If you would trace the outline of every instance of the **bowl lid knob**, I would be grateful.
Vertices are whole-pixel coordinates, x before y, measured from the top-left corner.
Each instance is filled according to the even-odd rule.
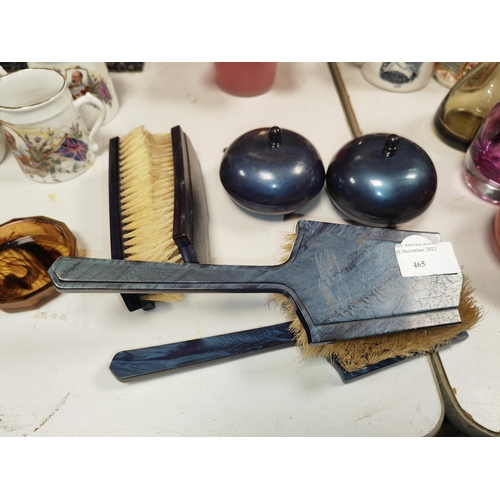
[[[399,139],[398,135],[394,134],[389,134],[386,138],[383,151],[384,156],[388,158],[393,157],[396,153],[400,139]]]
[[[282,138],[281,137],[281,130],[278,126],[274,126],[270,128],[269,134],[269,138],[268,142],[270,146],[274,148],[279,147],[280,147]]]

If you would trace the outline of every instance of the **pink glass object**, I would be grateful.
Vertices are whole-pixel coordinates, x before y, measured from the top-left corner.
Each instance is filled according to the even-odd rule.
[[[270,90],[274,82],[277,66],[277,62],[214,62],[215,70],[215,78],[218,85],[223,91],[232,95],[243,97],[249,97],[263,94]]]
[[[500,204],[500,102],[495,105],[477,132],[466,153],[465,160],[464,178],[466,183],[473,192],[482,199],[495,204]]]

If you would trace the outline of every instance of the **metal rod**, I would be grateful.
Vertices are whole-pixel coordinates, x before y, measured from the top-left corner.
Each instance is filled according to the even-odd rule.
[[[363,135],[359,127],[356,116],[346,89],[340,72],[336,62],[327,62],[336,87],[347,119],[348,124],[355,139]]]

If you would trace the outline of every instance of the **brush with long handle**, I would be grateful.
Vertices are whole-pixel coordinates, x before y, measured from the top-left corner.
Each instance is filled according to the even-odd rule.
[[[403,331],[460,323],[458,308],[463,281],[462,273],[402,277],[394,247],[412,234],[425,234],[429,241],[439,242],[439,235],[377,228],[343,225],[301,220],[297,223],[296,239],[290,257],[285,263],[275,266],[242,266],[162,263],[97,259],[60,258],[51,267],[49,274],[57,290],[64,292],[152,293],[184,292],[277,293],[285,296],[291,301],[306,331],[309,343],[318,344]]]
[[[114,355],[109,367],[111,372],[120,380],[124,380],[165,371],[192,366],[274,347],[286,347],[295,345],[295,337],[290,328],[290,321],[263,328],[250,329],[244,331],[147,347],[120,351]],[[338,371],[343,381],[347,382],[402,361],[420,353],[416,353],[409,356],[402,356],[387,358],[354,371],[346,371],[339,364],[329,360]],[[457,343],[468,338],[467,332],[460,332],[443,345],[449,345]]]
[[[466,331],[477,323],[480,312],[473,300],[473,292],[467,280],[463,287],[459,306],[460,324],[409,332],[328,344],[321,346],[310,346],[304,338],[302,325],[296,320],[266,327],[196,339],[186,340],[160,345],[119,351],[114,355],[109,367],[111,371],[118,379],[123,380],[150,374],[228,358],[253,351],[259,351],[271,347],[284,347],[299,344],[301,352],[307,351],[309,355],[324,358],[333,365],[344,382],[350,382],[415,356],[429,353],[446,346],[465,340],[469,336]],[[290,237],[283,249],[294,243]],[[287,311],[287,317],[295,316],[294,311]]]

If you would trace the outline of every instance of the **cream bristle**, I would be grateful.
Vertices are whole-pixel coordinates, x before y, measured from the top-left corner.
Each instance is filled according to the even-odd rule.
[[[483,313],[482,308],[477,305],[473,295],[474,291],[467,277],[465,277],[459,307],[459,312],[461,319],[461,324],[382,335],[372,337],[320,345],[311,345],[308,341],[307,334],[292,305],[288,299],[282,295],[274,294],[269,296],[269,301],[279,308],[291,324],[289,330],[293,334],[302,359],[313,358],[323,358],[334,360],[347,372],[353,372],[387,359],[397,357],[405,358],[418,354],[426,354],[448,343],[460,333],[471,329],[482,319]],[[286,261],[289,256],[295,241],[295,234],[287,235],[282,248],[284,252],[282,262]]]
[[[183,259],[173,238],[174,198],[174,167],[171,137],[170,133],[152,135],[142,125],[120,139],[119,155],[120,161],[120,189],[122,224],[124,235],[124,244],[127,260],[182,263]],[[182,300],[183,294],[149,294],[143,297],[149,300],[168,302]]]

